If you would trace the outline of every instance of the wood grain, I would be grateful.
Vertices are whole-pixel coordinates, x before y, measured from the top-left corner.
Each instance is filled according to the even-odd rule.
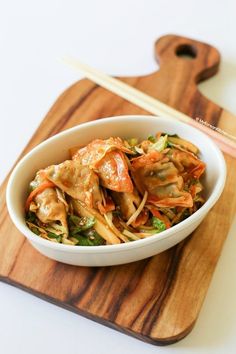
[[[0,276],[1,280],[21,288],[44,299],[108,326],[153,344],[166,345],[179,340],[188,334],[193,327],[202,305],[214,270],[236,210],[235,177],[236,161],[227,156],[228,175],[225,189],[219,201],[193,235],[178,245],[154,257],[142,261],[120,266],[101,268],[89,268],[77,267],[61,264],[46,258],[37,252],[14,227],[8,215],[5,202],[5,190],[7,179],[2,185],[0,191]],[[218,51],[209,45],[178,36],[170,35],[160,38],[155,45],[156,55],[160,64],[160,70],[144,77],[120,78],[126,82],[193,117],[197,116],[236,135],[236,119],[231,114],[207,99],[198,91],[197,83],[215,74],[218,70],[220,59]],[[81,80],[66,90],[58,99],[42,122],[23,152],[21,156],[45,139],[61,131],[81,123],[109,116],[131,114],[148,114],[139,108],[86,80]],[[190,54],[192,59],[183,58],[182,54]]]

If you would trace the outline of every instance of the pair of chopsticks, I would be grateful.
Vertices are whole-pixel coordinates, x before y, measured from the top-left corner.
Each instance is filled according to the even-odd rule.
[[[164,115],[190,125],[202,131],[214,140],[215,142],[222,151],[235,158],[236,158],[236,137],[229,134],[224,135],[202,124],[183,113],[158,100],[125,83],[120,80],[107,75],[77,60],[70,58],[64,58],[63,62],[84,74],[86,77],[100,86],[112,92],[134,104],[155,115]]]

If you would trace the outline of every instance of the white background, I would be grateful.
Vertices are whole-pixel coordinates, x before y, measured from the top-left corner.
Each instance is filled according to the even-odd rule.
[[[2,181],[17,157],[52,104],[61,92],[81,76],[59,63],[58,59],[65,55],[72,55],[110,74],[117,75],[137,75],[146,74],[158,68],[153,58],[153,42],[160,36],[167,33],[176,33],[208,42],[216,46],[222,52],[222,64],[220,74],[200,85],[200,89],[209,97],[236,114],[235,94],[236,88],[236,46],[235,42],[236,28],[236,1],[180,0],[176,1],[166,0],[117,0],[37,1],[0,1],[0,170],[0,180]],[[122,334],[38,299],[6,284],[0,283],[0,353],[8,354],[57,353],[95,353],[99,354],[152,353],[208,353],[236,353],[236,244],[234,227],[228,237],[199,318],[193,331],[182,341],[168,347],[155,347]]]

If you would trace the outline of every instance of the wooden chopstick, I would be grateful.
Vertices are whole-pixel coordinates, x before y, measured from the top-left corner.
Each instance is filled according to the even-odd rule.
[[[84,74],[89,79],[104,88],[116,94],[134,104],[155,115],[166,115],[197,128],[202,131],[213,139],[222,151],[235,158],[236,158],[236,137],[229,134],[225,135],[221,134],[198,122],[181,112],[156,99],[125,83],[120,80],[107,75],[77,60],[68,57],[63,59],[63,62]]]

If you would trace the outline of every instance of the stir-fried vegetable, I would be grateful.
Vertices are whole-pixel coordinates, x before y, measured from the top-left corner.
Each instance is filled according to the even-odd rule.
[[[28,195],[25,204],[27,226],[38,236],[53,242],[77,246],[95,246],[134,241],[160,233],[182,221],[194,213],[205,202],[202,195],[203,187],[200,179],[205,170],[205,163],[198,158],[199,150],[194,144],[176,135],[159,132],[154,135],[149,135],[146,140],[139,141],[135,136],[123,141],[120,137],[112,137],[105,140],[97,139],[82,147],[70,148],[71,158],[58,165],[49,166],[37,172],[34,180],[30,182]]]
[[[168,137],[166,134],[165,136],[161,136],[158,140],[151,145],[150,149],[159,151],[160,152],[162,151],[167,147]]]
[[[94,226],[95,222],[95,218],[93,217],[79,217],[75,215],[69,215],[68,217],[68,221],[70,233],[70,235],[75,236],[75,235],[87,230]]]
[[[158,217],[153,216],[152,219],[152,225],[155,229],[157,232],[158,233],[163,231],[166,230],[166,227],[164,222],[157,218]]]
[[[75,215],[69,215],[68,220],[69,228],[69,232],[70,236],[72,239],[76,239],[76,245],[87,246],[93,246],[100,245],[104,244],[104,240],[93,228],[94,225],[96,221],[95,218],[91,217],[79,217]]]

